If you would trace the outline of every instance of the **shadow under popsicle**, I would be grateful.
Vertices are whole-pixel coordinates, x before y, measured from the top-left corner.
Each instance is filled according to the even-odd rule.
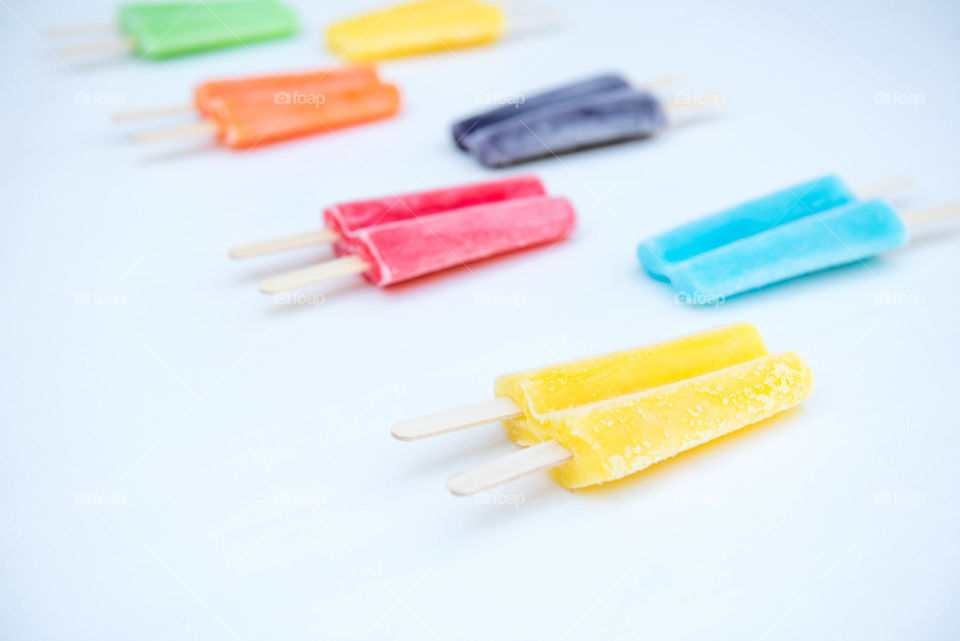
[[[858,280],[874,285],[878,284],[870,277],[893,271],[892,258],[876,256],[853,263],[828,268],[807,274],[798,275],[782,281],[768,284],[762,287],[733,295],[704,304],[689,304],[685,299],[690,297],[689,293],[677,292],[671,288],[670,284],[651,277],[641,266],[638,272],[646,282],[650,283],[663,294],[672,299],[675,304],[694,310],[710,310],[722,307],[726,308],[740,304],[747,304],[756,296],[770,295],[770,290],[780,290],[783,296],[802,294],[822,286],[819,282],[839,279],[854,283]]]

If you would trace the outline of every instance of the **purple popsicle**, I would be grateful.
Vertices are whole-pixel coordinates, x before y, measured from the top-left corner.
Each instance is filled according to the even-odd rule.
[[[464,119],[455,123],[452,127],[452,132],[455,143],[462,149],[467,149],[463,141],[465,137],[493,124],[512,118],[520,114],[529,114],[534,111],[566,100],[604,93],[631,87],[623,77],[616,74],[603,74],[588,79],[568,84],[548,91],[524,98],[522,102],[502,106]]]
[[[661,102],[652,94],[629,87],[565,100],[515,115],[480,128],[464,136],[461,141],[467,150],[487,167],[501,167],[587,148],[651,136],[666,128],[668,122]]]

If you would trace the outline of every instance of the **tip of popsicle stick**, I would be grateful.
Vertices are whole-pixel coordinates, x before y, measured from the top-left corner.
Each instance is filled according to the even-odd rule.
[[[328,280],[366,272],[371,268],[370,264],[359,257],[354,255],[348,255],[340,258],[264,280],[260,285],[260,291],[266,294],[276,294],[320,283]]]
[[[685,76],[681,74],[672,74],[659,77],[644,83],[641,85],[644,89],[651,90],[661,89],[670,86],[678,84],[685,80]]]
[[[573,453],[554,440],[549,440],[456,474],[448,478],[446,484],[449,491],[457,496],[469,496],[507,483],[527,475],[559,465],[573,458]]]
[[[105,22],[101,23],[80,24],[72,25],[64,25],[45,28],[42,32],[44,36],[54,38],[107,31],[117,29],[118,25],[114,22]]]
[[[272,295],[280,293],[288,290],[284,287],[278,286],[269,279],[260,283],[259,290],[262,294]]]
[[[916,177],[908,174],[892,177],[880,182],[856,190],[862,199],[866,200],[877,198],[889,198],[914,187],[916,181]]]
[[[335,243],[339,238],[338,233],[325,229],[314,231],[235,246],[229,249],[228,254],[231,258],[240,259],[250,258],[297,249],[305,248],[321,244]]]
[[[473,491],[469,487],[465,486],[455,477],[449,477],[446,482],[446,486],[449,492],[456,496],[463,497],[470,496],[479,492],[481,490]]]
[[[208,120],[203,120],[198,122],[187,125],[152,131],[134,135],[133,140],[138,144],[154,142],[183,137],[218,134],[219,128],[217,124]]]
[[[73,57],[83,55],[116,52],[130,52],[134,51],[136,42],[131,38],[125,36],[117,38],[96,42],[57,48],[55,51],[57,55],[65,57]]]
[[[419,435],[407,432],[405,425],[406,421],[400,421],[391,425],[391,436],[395,439],[406,442],[409,442],[421,439],[427,437],[424,435]]]
[[[502,397],[452,409],[398,421],[392,426],[391,433],[396,439],[403,441],[412,441],[445,434],[498,421],[521,417],[523,413],[519,405],[509,397]]]
[[[114,122],[127,122],[137,120],[161,117],[184,113],[195,112],[195,107],[190,104],[185,104],[166,107],[162,107],[132,111],[118,112],[113,114],[112,118]]]

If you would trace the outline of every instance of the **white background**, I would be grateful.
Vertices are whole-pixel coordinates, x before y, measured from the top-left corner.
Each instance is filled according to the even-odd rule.
[[[334,64],[318,37],[320,27],[345,13],[330,3],[298,2],[305,29],[297,39],[161,63],[113,57],[96,64],[67,64],[53,55],[43,27],[110,19],[113,3],[1,0],[0,273],[3,279],[0,408],[0,639],[117,639],[945,639],[960,636],[958,366],[960,233],[948,224],[881,258],[702,309],[676,304],[668,287],[643,275],[633,253],[640,239],[712,211],[835,170],[856,187],[911,173],[918,182],[899,202],[906,210],[959,198],[960,8],[952,1],[569,2],[565,29],[479,50],[385,63],[381,75],[402,85],[403,115],[385,123],[237,154],[197,140],[137,148],[111,112],[182,102],[203,78]],[[774,351],[795,350],[809,360],[818,389],[803,407],[604,489],[570,493],[537,475],[475,500],[449,496],[443,482],[449,474],[515,450],[496,424],[416,444],[393,441],[388,426],[400,418],[490,398],[493,377],[503,372],[647,343],[742,319],[756,324]],[[328,258],[325,248],[240,263],[225,257],[231,244],[315,228],[321,207],[334,202],[530,172],[576,204],[581,224],[568,242],[380,291],[357,278],[307,290],[301,304],[280,304],[256,291],[260,278]],[[681,72],[685,93],[724,97],[714,117],[647,142],[593,151],[503,172],[486,171],[450,144],[448,123],[481,108],[487,96],[521,94],[610,69],[641,81]]]

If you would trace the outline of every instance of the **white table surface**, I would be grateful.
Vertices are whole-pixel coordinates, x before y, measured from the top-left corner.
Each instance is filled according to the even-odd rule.
[[[52,54],[46,26],[110,19],[113,3],[0,0],[0,114],[6,130],[0,150],[0,272],[3,276],[0,402],[0,639],[117,639],[946,639],[960,636],[958,367],[960,234],[948,224],[881,258],[703,309],[676,304],[668,288],[644,276],[633,254],[636,243],[654,232],[831,170],[860,186],[910,173],[918,183],[900,202],[906,210],[959,198],[960,6],[950,0],[918,2],[568,2],[565,29],[479,50],[385,63],[381,75],[402,85],[406,105],[400,118],[346,132],[236,154],[195,140],[136,148],[111,112],[181,102],[202,78],[334,64],[316,29],[344,13],[332,3],[295,2],[308,28],[296,39],[156,64],[115,57],[98,64],[65,64]],[[503,372],[647,343],[742,319],[756,324],[773,350],[797,350],[816,372],[817,392],[800,409],[646,471],[609,489],[571,494],[537,475],[475,500],[452,497],[443,486],[448,474],[515,450],[496,424],[411,445],[388,437],[393,420],[489,398],[493,378]],[[354,279],[307,290],[300,304],[279,304],[257,292],[258,279],[328,257],[324,248],[240,263],[225,257],[230,244],[312,229],[326,203],[531,171],[576,204],[581,224],[568,242],[382,291]],[[448,124],[490,96],[513,96],[610,69],[641,81],[680,72],[687,95],[723,97],[715,118],[669,132],[657,141],[602,149],[502,172],[487,171],[449,144]]]

